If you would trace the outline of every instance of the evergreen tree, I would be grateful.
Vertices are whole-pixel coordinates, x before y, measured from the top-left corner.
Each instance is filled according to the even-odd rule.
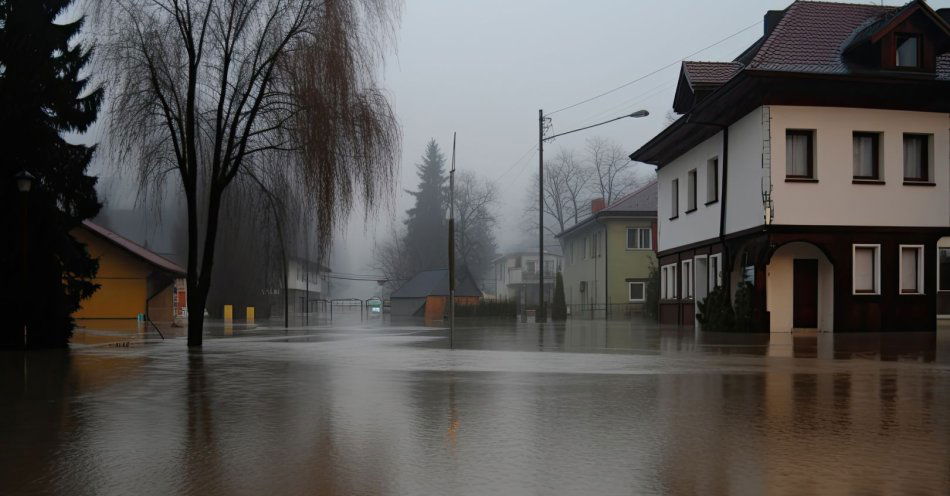
[[[567,317],[567,311],[562,274],[559,270],[556,275],[556,279],[551,311],[551,316],[553,321],[564,321]]]
[[[418,191],[408,191],[415,199],[415,206],[407,211],[408,218],[405,222],[407,227],[405,244],[410,262],[409,266],[415,271],[447,267],[447,236],[446,209],[448,202],[446,187],[445,158],[435,140],[430,139],[421,163],[417,164],[417,174],[419,178]]]
[[[0,0],[0,104],[1,146],[5,153],[0,173],[0,228],[18,242],[2,243],[0,253],[0,315],[4,316],[0,337],[0,345],[23,346],[25,326],[28,347],[61,347],[67,344],[74,324],[71,315],[98,287],[91,282],[99,265],[69,232],[84,220],[95,216],[100,208],[95,189],[96,178],[85,175],[95,147],[69,143],[63,133],[85,131],[95,121],[102,99],[102,89],[89,87],[89,80],[82,72],[90,59],[90,51],[74,40],[83,25],[83,18],[64,24],[54,23],[73,0]],[[24,169],[37,178],[29,195],[18,194],[14,175]],[[21,227],[25,213],[27,218],[26,257],[23,257]]]

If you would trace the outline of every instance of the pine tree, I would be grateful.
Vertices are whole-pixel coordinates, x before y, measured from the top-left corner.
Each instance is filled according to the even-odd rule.
[[[419,178],[418,191],[408,191],[415,199],[415,206],[408,211],[406,239],[407,255],[410,259],[410,267],[417,271],[447,267],[447,244],[446,209],[448,202],[446,190],[445,159],[435,139],[430,139],[421,163],[417,164],[417,174]]]
[[[0,124],[4,130],[0,135],[0,146],[5,151],[0,180],[0,229],[22,242],[21,221],[25,205],[28,216],[27,253],[25,269],[20,242],[7,242],[0,245],[0,315],[4,316],[0,344],[21,347],[26,326],[28,347],[61,347],[67,344],[74,325],[71,314],[79,309],[81,300],[91,295],[98,287],[92,282],[99,265],[69,232],[83,221],[96,215],[100,208],[95,189],[96,179],[85,174],[95,147],[69,143],[63,136],[64,132],[85,132],[96,119],[103,95],[101,88],[90,88],[88,77],[82,73],[92,53],[74,40],[83,25],[83,18],[64,24],[54,23],[66,10],[73,0],[0,0]],[[17,192],[14,174],[25,169],[36,178],[31,192],[25,196]]]

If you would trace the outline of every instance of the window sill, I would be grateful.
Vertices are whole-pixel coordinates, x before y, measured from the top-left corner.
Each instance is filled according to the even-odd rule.
[[[694,208],[686,210],[684,213],[684,214],[688,214],[696,211],[697,209],[695,206]]]
[[[674,220],[678,218],[678,214],[677,216],[670,217],[669,219],[670,221]]]
[[[908,186],[927,186],[932,187],[936,186],[936,183],[932,182],[924,181],[904,180],[903,185]]]
[[[706,206],[712,205],[713,204],[718,203],[718,199],[710,201],[709,201],[704,204]]]
[[[811,183],[816,183],[820,181],[815,178],[797,177],[786,177],[784,182],[788,182]]]
[[[903,291],[898,294],[901,296],[925,296],[925,293],[919,292],[903,292]]]
[[[880,296],[880,292],[852,292],[853,296]]]
[[[852,184],[859,184],[878,185],[882,185],[886,184],[884,180],[870,179],[863,179],[855,178],[852,180]]]
[[[626,248],[625,251],[637,252],[638,251],[642,252],[651,251],[653,250],[651,246],[650,248]]]

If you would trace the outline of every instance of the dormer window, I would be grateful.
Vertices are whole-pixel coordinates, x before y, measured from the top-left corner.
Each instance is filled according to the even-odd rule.
[[[895,34],[896,48],[896,66],[903,68],[916,68],[920,67],[920,41],[918,35],[908,34]]]

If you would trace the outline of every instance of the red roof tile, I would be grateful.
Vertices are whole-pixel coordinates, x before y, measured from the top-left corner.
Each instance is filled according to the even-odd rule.
[[[105,228],[86,219],[82,224],[87,229],[91,232],[109,241],[135,256],[160,269],[174,274],[180,276],[185,276],[187,272],[183,268],[171,261]]]
[[[740,62],[717,62],[695,61],[684,61],[682,68],[685,75],[691,86],[702,85],[713,85],[717,86],[729,81],[734,76],[744,67]]]

